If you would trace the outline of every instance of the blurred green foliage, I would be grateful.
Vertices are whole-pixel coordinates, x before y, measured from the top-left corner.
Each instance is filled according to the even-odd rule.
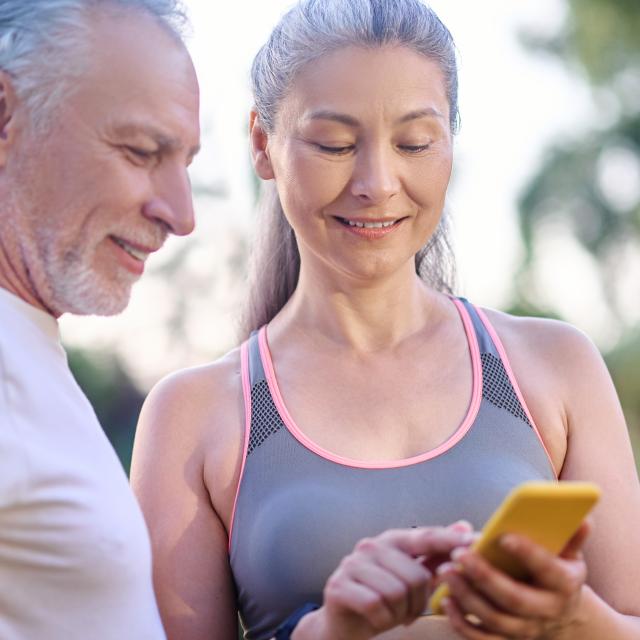
[[[535,53],[550,54],[590,85],[601,119],[593,123],[593,128],[576,139],[557,143],[549,149],[542,163],[523,192],[519,204],[520,226],[525,247],[525,255],[517,278],[513,295],[515,311],[523,310],[541,315],[560,315],[555,309],[540,309],[531,281],[536,262],[544,260],[544,248],[536,244],[542,222],[552,217],[565,223],[577,241],[593,258],[598,271],[606,304],[622,340],[605,356],[621,400],[640,467],[640,327],[623,312],[625,297],[640,295],[640,283],[631,293],[615,286],[628,270],[627,256],[630,252],[640,256],[640,198],[616,197],[611,188],[626,188],[620,175],[621,161],[637,173],[640,167],[640,2],[636,0],[566,0],[567,14],[562,28],[552,36],[541,37],[534,33],[524,33],[522,39]],[[603,185],[603,174],[608,168],[614,184]],[[619,163],[606,167],[615,157]]]
[[[560,32],[551,38],[541,39],[526,33],[522,39],[536,50],[552,53],[591,83],[595,99],[603,113],[602,121],[594,122],[593,129],[576,140],[560,142],[549,149],[543,162],[523,193],[520,202],[520,222],[526,253],[519,280],[518,296],[527,301],[528,273],[537,259],[535,240],[542,221],[551,216],[562,216],[569,225],[576,239],[596,260],[611,312],[622,324],[620,294],[610,283],[615,282],[625,268],[624,262],[615,259],[624,245],[631,242],[640,251],[640,200],[630,204],[618,202],[602,185],[602,173],[612,156],[610,151],[622,151],[627,162],[640,166],[640,20],[640,4],[635,0],[569,0],[567,20]]]
[[[640,31],[640,8],[637,0],[566,0],[567,10],[567,18],[561,30],[551,36],[541,37],[534,33],[527,32],[523,34],[523,40],[533,49],[544,50],[552,54],[577,70],[586,74],[590,82],[597,86],[609,87],[623,74],[627,71],[637,72],[640,61],[640,45],[638,35]]]
[[[630,434],[636,457],[637,464],[640,472],[640,363],[640,328],[622,341],[611,351],[606,356],[606,361],[613,378],[614,383],[621,399],[627,422],[630,428]]]
[[[69,365],[76,379],[90,401],[107,436],[114,447],[127,473],[129,472],[134,434],[137,421],[144,397],[132,381],[119,359],[111,353],[96,351],[86,351],[67,347]]]

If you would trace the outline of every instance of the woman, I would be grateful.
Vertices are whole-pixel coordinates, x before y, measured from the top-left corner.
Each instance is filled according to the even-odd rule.
[[[251,142],[256,173],[275,187],[258,231],[264,246],[255,252],[248,331],[260,330],[240,347],[213,364],[179,373],[158,384],[143,407],[131,477],[149,525],[155,554],[155,579],[160,608],[170,638],[235,638],[238,612],[250,638],[340,639],[467,638],[623,639],[640,637],[640,604],[633,592],[640,577],[640,553],[634,536],[640,525],[640,493],[623,417],[605,366],[590,341],[566,324],[481,310],[451,296],[444,208],[457,116],[455,53],[450,35],[431,10],[416,0],[303,0],[284,17],[254,61]],[[590,537],[585,525],[557,559],[524,538],[505,539],[506,547],[527,565],[534,577],[532,585],[515,582],[466,549],[471,537],[466,520],[478,529],[512,487],[524,479],[594,480],[604,490]],[[451,596],[445,603],[446,617],[422,616],[439,571],[450,584]]]

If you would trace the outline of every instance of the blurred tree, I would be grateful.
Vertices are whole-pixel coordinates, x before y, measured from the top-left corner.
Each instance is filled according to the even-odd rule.
[[[144,397],[130,379],[118,358],[109,353],[87,351],[74,348],[67,348],[69,365],[78,383],[88,397],[105,432],[115,449],[127,473],[130,467],[133,439],[135,428]]]
[[[589,83],[600,115],[592,129],[577,140],[556,144],[548,151],[541,165],[524,190],[519,203],[520,226],[525,247],[525,254],[514,288],[514,310],[542,313],[536,295],[534,271],[537,263],[542,260],[544,249],[538,241],[545,221],[553,220],[567,227],[575,239],[592,257],[600,278],[600,288],[621,342],[605,356],[623,404],[640,465],[640,336],[637,313],[629,313],[628,297],[637,298],[640,293],[640,282],[627,283],[631,260],[640,257],[640,2],[636,0],[566,0],[567,13],[562,29],[550,37],[528,32],[521,35],[524,43],[536,51],[552,55]],[[627,280],[626,288],[618,284]]]
[[[640,329],[626,339],[607,355],[606,360],[618,392],[623,400],[626,417],[629,425],[640,425],[640,387],[638,374],[640,359]],[[640,429],[631,429],[631,437],[636,453],[640,452]]]
[[[640,250],[640,35],[640,3],[636,0],[567,0],[568,11],[564,26],[555,36],[544,38],[526,32],[522,39],[529,46],[556,56],[590,82],[603,119],[594,124],[594,129],[579,140],[557,145],[549,150],[542,165],[523,192],[520,203],[520,223],[526,251],[518,284],[518,298],[526,301],[531,269],[536,259],[536,234],[544,218],[561,216],[569,224],[575,238],[596,259],[607,303],[614,318],[626,329],[620,289],[612,285],[625,269],[625,249]]]

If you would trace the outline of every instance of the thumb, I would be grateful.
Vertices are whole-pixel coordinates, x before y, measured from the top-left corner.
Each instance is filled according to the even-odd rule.
[[[589,518],[582,522],[580,526],[576,532],[566,545],[560,554],[560,557],[567,559],[577,559],[580,555],[585,542],[590,534],[593,527],[592,520]]]

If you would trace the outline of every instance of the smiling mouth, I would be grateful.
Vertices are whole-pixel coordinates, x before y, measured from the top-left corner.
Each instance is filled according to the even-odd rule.
[[[147,259],[149,255],[149,251],[144,251],[138,248],[133,246],[120,238],[114,236],[110,236],[112,240],[132,257],[137,260],[143,262]]]
[[[400,222],[406,218],[399,218],[394,220],[382,221],[373,221],[369,222],[352,220],[335,216],[338,221],[345,226],[369,229],[379,229],[392,227],[396,225]]]

